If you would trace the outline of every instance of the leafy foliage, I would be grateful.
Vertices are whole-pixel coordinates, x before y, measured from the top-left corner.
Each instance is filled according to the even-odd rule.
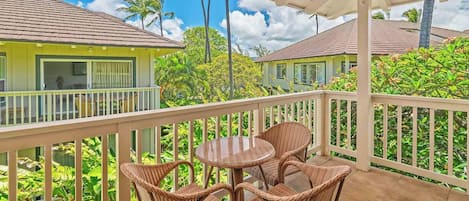
[[[422,48],[410,51],[401,55],[384,56],[373,62],[371,70],[371,78],[372,92],[377,93],[457,99],[469,99],[469,38],[455,38],[447,40],[444,46],[437,48]],[[467,113],[463,112],[453,112],[454,120],[453,152],[448,154],[448,121],[448,110],[435,110],[434,123],[435,141],[434,160],[434,171],[443,174],[448,174],[448,155],[453,154],[453,176],[463,179],[467,177],[464,168],[467,164]],[[417,158],[413,158],[413,107],[401,106],[402,124],[402,163],[410,165],[416,160],[416,166],[428,170],[430,166],[430,141],[429,137],[430,127],[430,112],[428,108],[417,108]],[[375,105],[374,134],[374,148],[375,156],[384,157],[383,144],[387,142],[387,160],[397,161],[397,136],[398,110],[396,105],[388,105],[387,113],[388,119],[388,127],[384,128],[384,105]],[[342,74],[339,78],[335,78],[326,88],[331,90],[350,91],[356,91],[357,73],[356,68],[347,74]],[[333,102],[332,107],[332,114],[336,113],[338,106],[342,112],[340,116],[342,122],[346,122],[346,102]],[[332,115],[331,132],[336,133],[337,115]],[[352,118],[356,115],[356,106],[352,105]],[[336,142],[336,135],[333,134],[331,142]],[[352,128],[352,133],[356,133],[356,124]],[[387,141],[383,134],[385,129],[387,130]],[[348,143],[343,139],[339,139],[341,144]],[[347,128],[338,128],[342,131]],[[354,135],[351,140],[356,140]]]
[[[184,52],[193,64],[196,65],[203,64],[205,59],[205,27],[195,27],[189,29],[184,32],[184,43],[186,46]],[[226,38],[221,35],[216,29],[210,28],[209,27],[210,49],[212,58],[216,57],[227,52],[227,42]]]
[[[233,70],[235,87],[234,94],[234,99],[253,97],[265,96],[266,92],[257,84],[261,83],[262,76],[261,68],[248,57],[236,54],[233,54]],[[197,67],[197,68],[206,73],[206,79],[209,84],[210,82],[210,87],[206,89],[207,92],[204,97],[204,102],[211,102],[224,101],[228,100],[229,94],[228,63],[228,59],[226,55],[222,55],[215,58],[212,63],[201,65]]]

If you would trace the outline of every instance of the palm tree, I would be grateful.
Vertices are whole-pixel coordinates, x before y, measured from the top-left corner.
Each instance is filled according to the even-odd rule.
[[[433,0],[424,0],[423,11],[422,19],[420,27],[419,46],[420,47],[428,48],[430,43],[431,26],[434,6],[435,1]]]
[[[231,32],[230,21],[230,17],[229,0],[225,0],[225,4],[226,10],[225,9],[226,15],[227,36],[228,38],[228,53],[229,67],[229,71],[230,89],[230,100],[233,99],[234,89],[233,71],[232,60],[232,51]]]
[[[157,18],[156,16],[147,26],[154,23],[156,19],[157,20],[159,21],[160,33],[161,36],[164,36],[163,22],[164,18],[174,19],[175,13],[173,12],[164,12],[163,8],[164,4],[164,0],[149,0],[155,2],[151,5],[154,5],[154,13],[157,14]]]
[[[123,19],[126,20],[137,17],[140,19],[141,23],[142,29],[145,29],[144,22],[147,16],[151,15],[153,13],[150,9],[150,5],[151,1],[145,0],[124,0],[127,4],[128,5],[119,8],[116,10],[125,12],[129,14],[128,16]],[[156,5],[151,5],[154,6]]]
[[[209,28],[210,10],[211,2],[212,1],[208,0],[207,6],[207,10],[204,3],[205,0],[201,0],[201,4],[202,6],[204,19],[205,33],[205,58],[204,62],[207,63],[207,62],[211,62],[211,56],[209,32]]]
[[[402,14],[402,17],[406,17],[407,19],[407,21],[415,23],[420,23],[421,13],[422,15],[422,10],[420,9],[413,8],[406,11]]]

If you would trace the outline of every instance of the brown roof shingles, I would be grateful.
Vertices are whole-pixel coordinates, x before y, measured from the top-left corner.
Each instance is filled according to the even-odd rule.
[[[305,58],[327,56],[345,54],[357,54],[357,25],[356,20],[352,20],[343,24],[279,50],[256,60],[258,62],[262,62],[284,60]],[[403,21],[373,20],[371,34],[371,52],[375,55],[383,55],[395,53],[402,53],[409,49],[418,47],[419,33],[417,24]],[[433,26],[432,31],[431,43],[434,45],[440,44],[444,38],[460,36],[469,37],[469,34],[457,31],[434,27]]]
[[[183,44],[140,29],[130,25],[115,17],[102,13],[98,13],[86,10],[63,2],[59,0],[0,0],[0,40],[60,43],[95,45],[140,47],[161,48],[184,48]]]

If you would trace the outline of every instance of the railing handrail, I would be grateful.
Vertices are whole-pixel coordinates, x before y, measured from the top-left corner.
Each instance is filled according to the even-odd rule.
[[[98,126],[101,124],[126,123],[147,120],[167,118],[169,120],[160,123],[174,122],[168,118],[177,116],[182,117],[189,115],[194,115],[189,118],[194,119],[226,113],[231,111],[236,112],[238,107],[249,108],[250,104],[253,110],[256,104],[261,104],[265,106],[272,104],[277,104],[282,101],[290,101],[294,98],[298,99],[324,95],[333,96],[337,95],[344,96],[356,96],[356,93],[350,92],[344,92],[321,90],[288,94],[262,97],[258,98],[244,99],[222,102],[194,105],[163,109],[150,111],[146,111],[118,114],[60,121],[39,123],[28,125],[22,125],[0,128],[0,140],[19,136],[23,136],[60,130],[67,130],[80,128],[84,126]],[[421,103],[427,102],[437,104],[432,106],[439,109],[447,109],[440,106],[445,106],[458,111],[469,111],[469,100],[463,100],[410,96],[377,94],[372,95],[373,102],[380,103],[386,102],[395,103],[396,100],[403,104],[413,101],[420,102],[416,105],[422,107]],[[207,113],[204,116],[201,112]]]
[[[66,94],[77,93],[98,92],[117,92],[128,91],[143,90],[158,89],[161,87],[157,86],[153,86],[151,87],[142,87],[122,88],[114,88],[94,89],[74,89],[54,90],[38,90],[18,91],[6,91],[0,92],[0,96],[5,96],[24,95],[28,95],[49,94]]]
[[[182,117],[181,121],[184,119],[192,119],[203,118],[206,116],[212,116],[218,114],[223,114],[229,112],[229,111],[238,112],[238,108],[247,109],[257,109],[259,104],[267,104],[270,102],[289,101],[293,98],[308,98],[312,96],[319,96],[325,93],[323,91],[313,91],[309,92],[305,92],[256,98],[235,100],[231,101],[203,104],[161,109],[157,110],[126,113],[77,119],[40,123],[28,125],[22,125],[0,128],[0,140],[22,136],[35,135],[43,133],[71,130],[81,128],[85,126],[88,127],[120,123],[141,122],[146,120],[153,121],[160,118],[161,123],[174,122],[170,117]]]

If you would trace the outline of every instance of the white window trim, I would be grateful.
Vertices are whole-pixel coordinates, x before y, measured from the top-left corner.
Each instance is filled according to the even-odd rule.
[[[8,87],[7,86],[7,70],[8,62],[7,58],[6,53],[2,52],[0,52],[0,57],[3,57],[4,59],[5,64],[4,68],[5,66],[4,72],[5,78],[2,79],[1,77],[0,80],[3,80],[4,82],[4,87],[3,91],[7,91]]]

